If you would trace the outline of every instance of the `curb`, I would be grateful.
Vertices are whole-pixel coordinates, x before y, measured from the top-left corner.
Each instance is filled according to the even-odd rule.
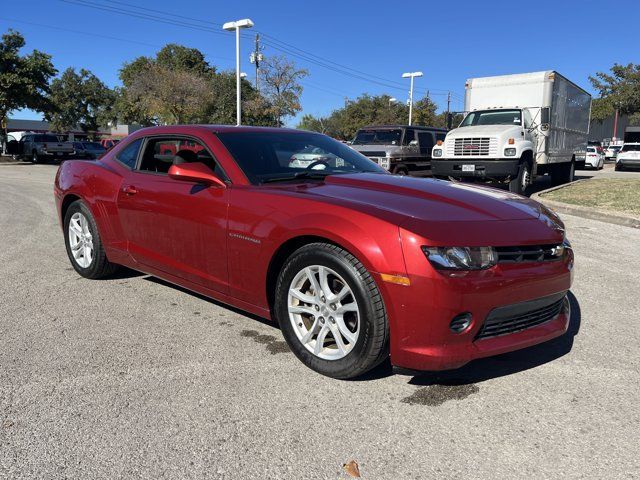
[[[592,179],[584,179],[562,185],[553,187],[533,194],[530,198],[543,204],[557,212],[563,213],[580,217],[604,222],[633,228],[640,229],[640,219],[629,216],[618,214],[596,209],[592,207],[579,206],[542,198],[540,196],[547,193],[572,185],[591,180]]]

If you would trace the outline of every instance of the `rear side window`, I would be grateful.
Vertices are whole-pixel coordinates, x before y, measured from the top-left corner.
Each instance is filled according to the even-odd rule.
[[[415,139],[414,130],[410,129],[407,129],[405,132],[403,143],[405,145],[409,145],[411,141],[412,141]]]
[[[116,157],[119,162],[131,169],[135,167],[136,162],[142,141],[142,139],[138,139],[133,142],[124,148]]]
[[[431,151],[434,145],[434,135],[430,132],[418,132],[418,141],[421,154],[431,154]]]

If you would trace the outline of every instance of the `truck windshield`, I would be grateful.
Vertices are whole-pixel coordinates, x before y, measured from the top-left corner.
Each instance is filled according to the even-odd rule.
[[[359,130],[356,135],[352,143],[354,145],[367,145],[374,144],[395,145],[399,145],[400,143],[402,132],[400,129],[377,129],[373,130]]]
[[[462,127],[480,125],[521,125],[521,110],[499,110],[479,111],[475,111],[468,114],[460,125]]]

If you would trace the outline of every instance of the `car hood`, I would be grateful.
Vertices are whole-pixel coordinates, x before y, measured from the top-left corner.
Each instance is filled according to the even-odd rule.
[[[427,221],[445,221],[449,222],[521,220],[540,218],[542,205],[527,198],[492,188],[431,179],[424,179],[383,174],[362,173],[364,174],[331,175],[327,177],[324,182],[317,184],[308,184],[304,190],[306,195],[319,197],[357,209],[374,213],[378,211],[392,214],[403,220],[411,218]]]
[[[504,136],[509,135],[513,136],[518,135],[522,128],[522,127],[514,125],[475,125],[477,126],[460,127],[450,131],[447,135],[446,139],[461,138],[491,136]]]

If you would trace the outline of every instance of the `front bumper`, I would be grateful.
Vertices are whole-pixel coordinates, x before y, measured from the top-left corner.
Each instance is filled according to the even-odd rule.
[[[517,176],[519,168],[519,158],[507,159],[461,158],[457,159],[441,159],[433,158],[431,164],[432,174],[435,176],[441,176],[459,178],[504,178]],[[468,166],[470,165],[474,166],[472,170]]]
[[[564,334],[568,328],[570,317],[567,301],[562,300],[562,307],[553,315],[538,322],[524,323],[522,329],[513,329],[486,336],[481,333],[484,326],[502,312],[519,312],[523,315],[563,299],[572,284],[573,253],[569,248],[563,260],[529,263],[500,264],[487,270],[450,273],[444,273],[433,270],[419,248],[414,254],[408,253],[406,260],[411,286],[406,286],[384,283],[382,287],[389,318],[391,334],[391,362],[395,366],[407,369],[432,371],[458,368],[475,359],[509,352],[544,342]],[[454,317],[467,312],[472,315],[471,324],[463,333],[453,333],[449,326]]]

